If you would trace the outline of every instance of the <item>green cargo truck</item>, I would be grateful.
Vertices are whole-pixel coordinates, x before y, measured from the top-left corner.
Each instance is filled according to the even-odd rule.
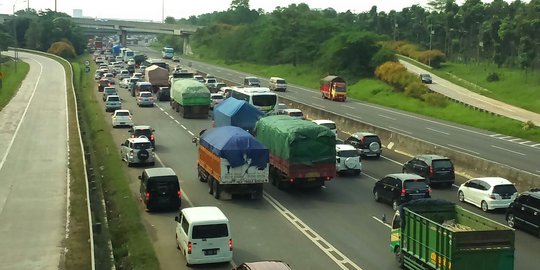
[[[210,96],[210,92],[204,84],[192,79],[174,79],[171,83],[170,93],[171,97],[170,105],[175,111],[180,113],[185,118],[207,118],[211,101]]]
[[[325,181],[329,181],[336,176],[336,156],[335,147],[336,141],[334,133],[329,129],[311,122],[284,115],[262,117],[256,124],[255,130],[256,138],[270,150],[270,166],[269,171],[271,183],[281,189],[287,188],[291,185],[297,185],[317,187],[324,186]]]
[[[514,247],[515,237],[514,230],[504,225],[469,211],[451,202],[431,199],[421,199],[402,205],[396,213],[392,222],[391,241],[390,247],[395,256],[398,263],[404,269],[424,270],[429,269],[440,270],[514,270]]]

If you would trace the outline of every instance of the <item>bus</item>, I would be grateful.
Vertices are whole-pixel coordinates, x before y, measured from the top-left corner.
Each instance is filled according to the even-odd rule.
[[[278,97],[276,93],[270,91],[270,89],[266,87],[232,87],[230,92],[230,96],[240,100],[243,100],[254,106],[266,114],[271,114],[278,103]]]
[[[174,48],[168,47],[163,47],[162,50],[162,58],[165,59],[172,59],[174,55]]]

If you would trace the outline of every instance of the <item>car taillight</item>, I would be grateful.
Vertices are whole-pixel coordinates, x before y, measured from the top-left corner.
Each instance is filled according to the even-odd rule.
[[[181,190],[177,191],[177,194],[180,199],[181,195],[181,191],[179,191]]]
[[[328,181],[330,181],[332,178],[333,177],[327,176],[326,176],[325,180]]]
[[[154,141],[154,136],[152,133],[150,136],[150,140],[153,141]]]
[[[294,178],[290,178],[288,181],[292,183],[293,181],[294,183]]]
[[[150,197],[150,193],[148,192],[146,192],[145,195],[146,200],[148,200]]]
[[[233,246],[232,239],[229,239],[229,248],[231,252],[233,250]]]
[[[432,177],[434,174],[433,167],[431,166],[428,167],[429,172],[429,176]]]
[[[401,196],[405,196],[406,194],[406,189],[404,188],[402,188],[401,192]]]
[[[192,242],[188,242],[187,247],[187,253],[190,254],[192,253]]]

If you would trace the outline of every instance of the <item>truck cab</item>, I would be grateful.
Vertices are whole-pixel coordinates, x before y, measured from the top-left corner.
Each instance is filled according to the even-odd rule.
[[[335,100],[344,102],[346,99],[346,93],[347,89],[345,80],[339,76],[329,75],[320,80],[320,90],[323,98],[326,99]]]

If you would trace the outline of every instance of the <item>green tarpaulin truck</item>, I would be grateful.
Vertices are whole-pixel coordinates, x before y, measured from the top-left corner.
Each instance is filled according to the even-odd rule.
[[[172,108],[181,114],[185,118],[207,118],[211,101],[210,96],[210,92],[204,84],[192,79],[176,79],[172,81],[170,91],[171,99],[170,103]]]
[[[325,181],[328,181],[335,177],[336,169],[335,165],[336,161],[336,154],[335,149],[336,141],[334,133],[329,129],[311,122],[284,115],[276,115],[262,118],[256,123],[255,132],[256,138],[270,150],[270,179],[273,185],[277,185],[280,189],[286,188],[293,184],[320,187],[324,185]]]
[[[419,199],[402,205],[396,213],[392,222],[391,241],[390,248],[395,255],[398,263],[402,268],[418,270],[514,270],[514,252],[515,234],[514,230],[504,225],[469,211],[451,202],[431,199]]]

